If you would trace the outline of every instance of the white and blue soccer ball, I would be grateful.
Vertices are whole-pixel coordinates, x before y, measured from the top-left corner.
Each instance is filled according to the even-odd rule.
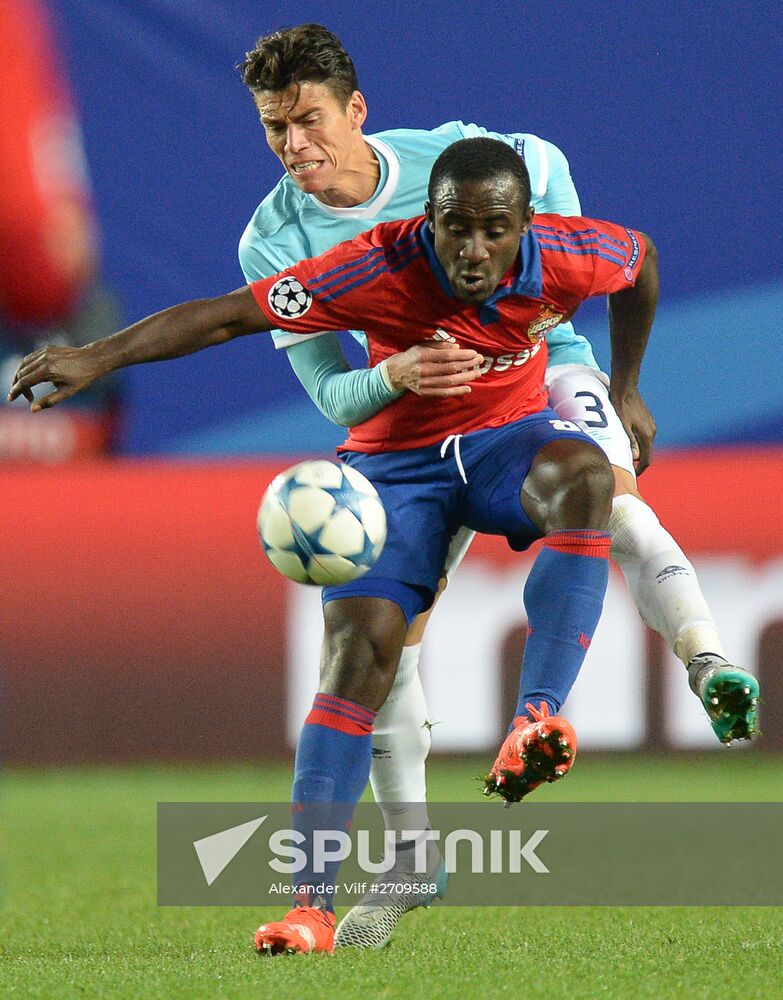
[[[278,475],[269,486],[259,507],[257,523],[261,544],[269,560],[281,574],[299,583],[326,586],[351,582],[366,573],[379,558],[386,539],[386,515],[377,491],[366,477],[349,466],[326,460],[313,460],[301,463]]]

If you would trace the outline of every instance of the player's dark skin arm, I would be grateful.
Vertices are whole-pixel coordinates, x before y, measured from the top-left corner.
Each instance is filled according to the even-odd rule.
[[[258,306],[249,288],[244,287],[224,296],[185,303],[155,314],[111,336],[81,347],[48,346],[35,351],[21,361],[7,399],[13,400],[22,395],[29,401],[34,412],[54,406],[84,390],[97,379],[119,368],[142,363],[174,359],[245,335],[272,330],[272,326]],[[395,388],[408,388],[421,395],[446,397],[471,392],[468,383],[479,376],[482,359],[474,350],[461,350],[457,344],[422,344],[389,358],[389,373]],[[56,390],[36,400],[33,395],[32,387],[48,382],[54,383]]]
[[[646,255],[634,286],[608,296],[610,333],[612,357],[610,388],[610,399],[630,439],[637,472],[639,475],[650,465],[656,428],[655,421],[639,393],[638,384],[641,365],[652,326],[658,299],[659,286],[656,248],[649,237],[645,236]]]
[[[49,346],[39,349],[22,360],[8,396],[11,401],[23,394],[34,411],[48,408],[76,394],[107,373],[130,365],[176,358],[252,333],[271,330],[272,326],[258,306],[249,288],[245,287],[218,298],[191,301],[159,312],[113,335],[80,348]],[[34,401],[32,387],[51,381],[57,390]]]

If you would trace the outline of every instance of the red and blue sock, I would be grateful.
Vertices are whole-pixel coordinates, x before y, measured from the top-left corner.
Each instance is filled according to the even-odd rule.
[[[535,561],[524,590],[524,599],[528,617],[528,635],[522,667],[519,696],[514,717],[527,716],[526,703],[531,702],[538,708],[540,702],[546,702],[553,716],[558,713],[577,677],[601,614],[608,580],[609,566],[608,561],[611,536],[606,532],[591,530],[565,530],[550,533],[545,537],[544,546]]]
[[[318,693],[301,732],[297,747],[293,788],[292,827],[305,835],[305,840],[301,846],[307,856],[307,867],[295,877],[300,888],[295,901],[300,904],[310,904],[316,896],[322,899],[327,909],[333,910],[333,891],[326,888],[335,884],[339,862],[328,861],[323,872],[315,870],[313,831],[319,829],[349,831],[355,806],[368,783],[371,763],[371,739],[376,712],[359,704],[331,694]]]

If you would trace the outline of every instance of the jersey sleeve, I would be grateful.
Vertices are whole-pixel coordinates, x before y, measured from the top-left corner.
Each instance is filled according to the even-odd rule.
[[[238,251],[239,260],[245,279],[249,284],[284,271],[289,266],[306,256],[306,249],[280,245],[274,239],[262,236],[256,224],[256,215],[248,225],[240,241]],[[274,329],[271,334],[276,348],[282,349],[301,342],[302,337],[280,329]],[[314,338],[322,335],[327,331],[314,331],[308,336]]]
[[[326,418],[340,426],[355,426],[368,419],[401,395],[390,387],[385,372],[385,362],[371,368],[351,369],[336,335],[325,330],[304,334],[277,329],[271,332],[276,348],[284,348],[293,371],[315,405]],[[252,283],[282,272],[308,255],[307,248],[298,236],[299,226],[274,226],[281,221],[279,214],[262,204],[249,223],[239,244],[239,259],[246,281]],[[366,337],[362,342],[366,351]]]
[[[316,257],[303,260],[279,273],[251,283],[250,288],[260,308],[268,320],[283,329],[297,335],[349,329],[364,329],[374,321],[387,322],[393,309],[393,298],[387,290],[388,269],[383,247],[374,243],[372,230],[337,246]]]
[[[554,285],[567,291],[580,301],[592,296],[611,294],[634,285],[642,266],[646,251],[645,239],[640,232],[612,223],[583,217],[562,218],[555,216],[541,216],[533,225],[547,269],[554,275]]]
[[[287,348],[288,359],[298,379],[316,406],[327,419],[341,426],[350,427],[364,422],[402,394],[390,388],[384,372],[385,360],[375,367],[356,370],[351,370],[342,352],[336,333],[328,333],[316,339],[292,334],[299,342]]]

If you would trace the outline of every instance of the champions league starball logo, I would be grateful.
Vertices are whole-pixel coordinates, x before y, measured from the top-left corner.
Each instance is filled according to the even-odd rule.
[[[278,280],[271,288],[268,294],[268,302],[273,312],[284,319],[296,318],[305,314],[311,306],[313,299],[312,295],[297,278],[287,276]]]

